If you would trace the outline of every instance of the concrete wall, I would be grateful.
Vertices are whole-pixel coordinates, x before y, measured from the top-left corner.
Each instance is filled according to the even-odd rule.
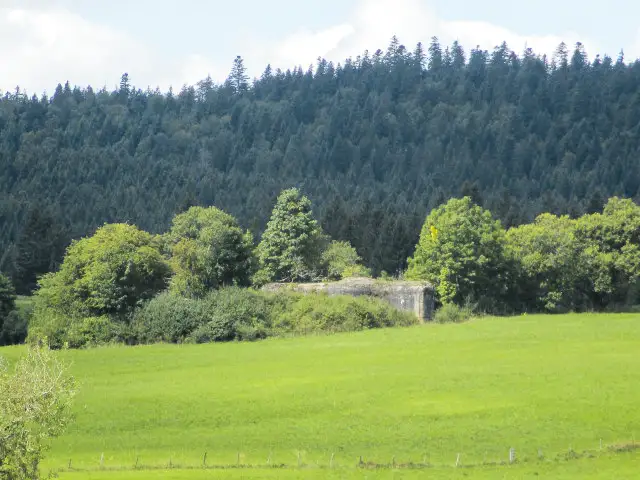
[[[429,283],[397,281],[380,281],[367,278],[351,278],[336,282],[297,284],[290,284],[274,283],[266,285],[263,289],[269,291],[275,291],[287,289],[304,293],[317,293],[324,292],[330,295],[372,296],[385,300],[400,310],[413,311],[422,322],[433,320],[434,294],[432,287]]]

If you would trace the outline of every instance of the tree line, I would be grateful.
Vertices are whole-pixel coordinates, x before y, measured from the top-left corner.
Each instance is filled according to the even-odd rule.
[[[431,212],[424,223],[414,255],[408,259],[407,278],[428,280],[435,285],[440,303],[471,304],[485,312],[494,313],[595,311],[610,309],[626,309],[640,304],[640,207],[631,200],[614,197],[609,199],[601,212],[589,214],[573,219],[567,215],[541,214],[531,223],[506,229],[489,211],[473,203],[470,197],[453,199]]]
[[[173,218],[169,231],[154,235],[129,224],[105,224],[90,236],[71,242],[59,269],[43,276],[35,293],[33,311],[27,320],[15,312],[15,294],[8,278],[0,276],[0,343],[15,343],[27,339],[60,347],[120,341],[125,343],[242,340],[292,332],[355,329],[416,323],[391,309],[355,300],[343,304],[340,299],[305,300],[300,296],[261,293],[258,289],[271,281],[285,283],[327,281],[356,276],[372,276],[354,247],[344,241],[331,240],[314,217],[310,201],[297,187],[281,191],[259,242],[231,215],[215,207],[191,207]],[[611,197],[601,211],[573,219],[566,215],[540,214],[533,223],[507,228],[488,210],[474,203],[471,197],[454,198],[433,210],[425,219],[416,247],[401,278],[432,283],[439,305],[457,305],[488,313],[557,312],[626,309],[640,305],[640,207],[630,199]]]
[[[8,274],[20,295],[35,289],[38,276],[58,268],[71,239],[87,235],[105,223],[132,223],[154,234],[166,231],[173,217],[191,206],[217,205],[247,226],[255,238],[265,229],[270,206],[280,191],[292,185],[302,188],[316,204],[319,224],[332,238],[351,243],[374,274],[402,272],[417,240],[420,226],[426,215],[450,197],[469,196],[479,205],[492,211],[506,227],[532,222],[540,212],[577,216],[602,210],[605,199],[615,195],[638,200],[640,183],[640,62],[598,55],[589,60],[582,43],[571,49],[562,43],[550,58],[532,51],[514,52],[505,43],[488,52],[477,48],[465,51],[459,43],[444,47],[435,38],[410,50],[394,37],[386,49],[367,52],[338,64],[321,59],[311,67],[280,71],[267,66],[260,77],[250,82],[242,58],[236,58],[228,80],[218,85],[208,78],[178,91],[141,90],[125,73],[116,89],[58,85],[52,95],[28,95],[19,88],[0,97],[0,269]]]

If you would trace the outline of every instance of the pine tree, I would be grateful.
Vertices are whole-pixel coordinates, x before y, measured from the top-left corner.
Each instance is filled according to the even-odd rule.
[[[237,56],[234,61],[231,73],[228,79],[229,82],[236,94],[241,94],[247,91],[249,87],[249,78],[246,72],[247,72],[244,62],[241,56]]]
[[[120,83],[119,86],[119,90],[120,94],[124,97],[128,97],[131,93],[131,89],[129,77],[128,73],[124,73],[121,77]]]
[[[443,62],[443,56],[441,48],[437,37],[433,36],[429,48],[429,52],[428,69],[433,72],[437,72],[442,68]]]

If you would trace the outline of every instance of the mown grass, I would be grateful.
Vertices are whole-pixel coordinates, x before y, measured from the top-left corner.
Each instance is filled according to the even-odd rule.
[[[633,442],[640,428],[640,314],[584,315],[487,318],[460,325],[433,325],[294,339],[275,339],[254,343],[175,346],[115,347],[63,352],[80,384],[75,423],[65,436],[56,441],[43,467],[49,469],[81,469],[75,473],[63,473],[62,478],[129,479],[152,478],[345,478],[417,478],[423,470],[363,470],[355,467],[359,459],[384,465],[429,462],[431,478],[525,478],[536,474],[562,478],[631,478],[640,461],[640,450],[612,454],[606,446]],[[254,465],[262,469],[132,471],[133,467],[200,467],[207,451],[207,465]],[[507,461],[509,448],[516,448],[518,465],[481,465]],[[0,352],[15,359],[21,348],[8,348]],[[269,457],[273,465],[287,465],[286,469],[265,469]],[[453,466],[460,453],[460,468]],[[332,454],[334,470],[328,469]]]

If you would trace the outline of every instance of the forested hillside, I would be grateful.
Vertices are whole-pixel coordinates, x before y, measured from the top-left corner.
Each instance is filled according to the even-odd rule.
[[[0,98],[0,270],[11,275],[19,293],[35,286],[35,275],[55,269],[70,239],[89,234],[106,222],[131,222],[150,232],[166,231],[172,216],[192,205],[214,205],[235,216],[258,236],[263,230],[278,192],[297,185],[310,197],[323,229],[335,239],[348,239],[375,273],[400,271],[413,251],[426,213],[450,197],[465,194],[493,212],[507,226],[530,221],[540,212],[579,214],[601,210],[605,198],[616,195],[640,199],[640,60],[630,63],[605,56],[589,60],[579,43],[572,52],[563,44],[550,60],[530,50],[515,54],[504,44],[491,52],[474,49],[466,53],[460,44],[442,48],[435,37],[428,46],[407,50],[395,37],[385,51],[370,52],[336,65],[321,59],[313,67],[282,72],[268,67],[260,78],[250,82],[241,58],[236,59],[229,79],[220,86],[208,79],[175,93],[136,89],[126,73],[115,91],[58,85],[53,96],[26,96],[19,89]]]

